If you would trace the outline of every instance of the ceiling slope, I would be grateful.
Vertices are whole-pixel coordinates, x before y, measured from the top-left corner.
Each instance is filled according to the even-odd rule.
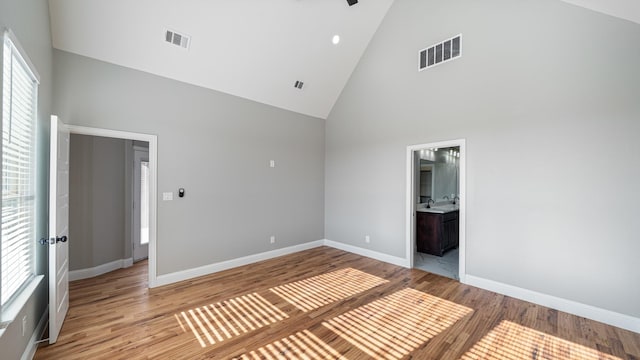
[[[394,0],[364,0],[350,7],[345,0],[218,0],[214,1],[194,0],[173,1],[165,0],[50,0],[53,46],[58,49],[208,88],[289,110],[321,118],[326,118],[365,49]],[[191,47],[187,50],[164,42],[166,28],[191,36]],[[331,42],[334,35],[340,35],[341,41],[337,46]],[[303,89],[294,88],[294,83],[299,80],[305,83]]]
[[[157,0],[49,0],[53,43],[55,48],[241,97],[319,118],[326,118],[371,39],[394,0],[363,0],[350,7],[345,0],[187,0],[179,1]],[[561,0],[572,4],[635,22],[640,24],[640,0]],[[167,44],[164,40],[166,28],[191,36],[191,45],[189,51]],[[339,35],[342,41],[337,45],[332,44],[333,35]],[[305,84],[301,90],[293,86],[298,80]]]
[[[562,1],[586,8],[616,17],[628,20],[640,24],[640,0],[562,0]]]

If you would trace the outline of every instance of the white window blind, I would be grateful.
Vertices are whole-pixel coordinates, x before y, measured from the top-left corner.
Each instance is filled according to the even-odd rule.
[[[12,299],[34,275],[35,229],[35,150],[37,79],[9,36],[5,34],[3,43],[2,68],[2,174],[1,253],[1,273],[0,307]]]

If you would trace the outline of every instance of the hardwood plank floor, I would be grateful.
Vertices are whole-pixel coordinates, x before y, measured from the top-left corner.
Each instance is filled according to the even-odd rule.
[[[147,289],[147,266],[145,262],[95,278],[71,282],[70,287],[70,309],[57,344],[39,347],[35,359],[390,359],[640,359],[640,335],[600,323],[462,284],[453,280],[418,270],[406,269],[327,247],[322,247],[154,289]]]

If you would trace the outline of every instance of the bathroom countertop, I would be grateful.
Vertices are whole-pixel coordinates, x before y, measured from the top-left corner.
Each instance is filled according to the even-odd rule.
[[[444,204],[440,205],[436,205],[429,207],[431,208],[421,207],[416,210],[416,211],[421,212],[433,213],[442,214],[460,210],[459,209],[459,205],[457,204]]]

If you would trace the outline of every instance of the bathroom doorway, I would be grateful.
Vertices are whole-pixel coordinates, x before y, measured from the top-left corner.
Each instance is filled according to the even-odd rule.
[[[464,139],[450,141],[407,146],[407,256],[412,267],[464,282],[465,266],[465,166],[466,152]]]

